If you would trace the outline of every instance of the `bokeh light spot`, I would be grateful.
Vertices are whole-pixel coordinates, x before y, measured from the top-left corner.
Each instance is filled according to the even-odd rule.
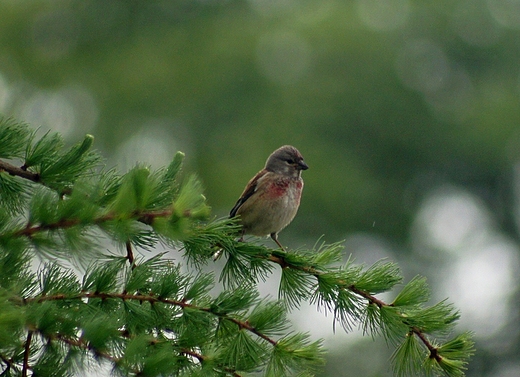
[[[5,112],[7,108],[10,95],[10,89],[8,84],[2,73],[0,71],[0,112]]]
[[[508,300],[513,293],[516,273],[518,269],[518,262],[517,258],[518,250],[513,244],[502,237],[492,236],[480,243],[469,245],[465,248],[457,262],[450,264],[444,274],[445,279],[443,283],[445,291],[449,293],[450,297],[462,312],[461,321],[464,326],[474,330],[478,337],[485,338],[494,336],[505,325],[510,310]],[[487,326],[480,326],[483,322]]]
[[[495,227],[490,213],[482,202],[476,197],[465,191],[452,187],[441,187],[430,194],[425,200],[419,211],[414,229],[417,253],[428,253],[431,261],[433,254],[445,251],[443,261],[436,264],[434,278],[436,286],[440,286],[437,295],[442,291],[454,301],[462,312],[461,321],[466,328],[473,329],[478,337],[487,338],[495,335],[505,325],[510,308],[508,300],[514,291],[516,272],[518,268],[518,247],[505,236],[499,233]],[[486,322],[486,326],[480,325]]]
[[[36,126],[42,126],[43,131],[50,130],[60,132],[65,139],[73,139],[78,137],[82,137],[85,133],[91,132],[97,123],[99,112],[97,104],[90,92],[84,87],[77,85],[67,85],[55,91],[47,90],[37,90],[31,95],[27,99],[23,99],[18,110],[21,113],[20,118]]]
[[[428,92],[424,97],[433,110],[436,116],[444,120],[455,122],[463,122],[474,112],[477,101],[475,87],[471,81],[471,77],[466,70],[461,67],[451,68],[450,80],[443,87],[436,91],[432,92]]]
[[[419,228],[425,231],[420,237],[424,240],[424,244],[435,249],[442,250],[449,252],[455,252],[459,248],[469,239],[486,227],[489,220],[488,216],[484,208],[477,198],[468,193],[456,189],[451,187],[443,187],[430,194],[424,202],[417,216],[417,221],[419,224]]]
[[[311,48],[307,42],[300,36],[294,33],[288,32],[281,32],[279,33],[270,33],[265,35],[260,39],[257,51],[257,60],[260,71],[265,77],[278,84],[290,84],[298,81],[306,74],[310,67],[311,59]]]
[[[487,4],[490,12],[494,19],[504,27],[512,29],[520,29],[520,0],[487,0]]]
[[[450,76],[450,63],[443,49],[437,44],[430,40],[424,39],[415,39],[407,42],[399,53],[396,62],[396,69],[399,77],[406,86],[412,89],[425,93],[432,92],[440,89],[445,86]]]
[[[292,0],[248,0],[248,2],[254,11],[263,16],[280,16],[280,15],[293,10],[298,6],[298,1]]]
[[[180,141],[174,137],[171,130],[177,126],[176,123],[168,119],[150,119],[144,122],[140,130],[132,134],[129,138],[119,145],[115,157],[118,168],[122,171],[127,171],[133,168],[137,162],[155,169],[168,165],[177,151],[182,149],[186,153],[185,148],[180,148]]]
[[[76,13],[66,9],[54,9],[54,10],[43,12],[36,17],[33,23],[32,30],[32,44],[35,51],[42,59],[53,61],[64,57],[74,50],[77,44],[79,36],[80,26]]]
[[[75,131],[76,123],[76,119],[73,106],[67,97],[61,93],[57,92],[41,90],[35,93],[23,104],[21,111],[21,118],[29,123],[42,126],[45,130],[49,129],[61,133],[64,138],[70,138]]]
[[[475,46],[488,47],[493,45],[498,42],[500,35],[500,29],[495,21],[491,16],[483,0],[464,0],[458,4],[452,15],[452,27],[459,37],[467,43]]]
[[[364,24],[370,28],[377,31],[388,31],[397,29],[405,25],[410,15],[410,0],[357,0],[357,14]]]

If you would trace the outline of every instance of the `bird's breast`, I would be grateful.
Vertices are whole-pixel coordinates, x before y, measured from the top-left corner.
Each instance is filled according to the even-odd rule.
[[[303,186],[303,181],[300,179],[287,179],[283,180],[278,180],[271,183],[269,189],[266,191],[271,198],[276,199],[284,198],[288,200],[294,200],[299,203]]]

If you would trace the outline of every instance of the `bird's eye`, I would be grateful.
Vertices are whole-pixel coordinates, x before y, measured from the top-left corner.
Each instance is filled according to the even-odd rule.
[[[293,165],[294,163],[295,165],[295,161],[292,159],[286,159],[285,161],[289,164]]]

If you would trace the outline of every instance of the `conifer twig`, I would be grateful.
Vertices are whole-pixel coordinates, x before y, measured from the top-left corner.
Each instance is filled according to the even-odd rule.
[[[132,245],[130,241],[127,241],[126,244],[126,248],[127,254],[126,258],[127,258],[130,265],[133,270],[136,266],[133,252],[132,247]]]
[[[354,285],[345,285],[343,281],[338,281],[338,285],[340,289],[347,289],[356,294],[366,299],[371,304],[377,305],[378,308],[393,306],[384,302],[368,292],[365,291],[358,288]],[[323,273],[310,266],[300,266],[294,265],[287,261],[283,257],[272,255],[272,254],[268,256],[268,260],[278,264],[283,268],[290,268],[302,271],[310,274],[318,278]],[[443,359],[438,352],[438,348],[433,345],[427,338],[425,334],[418,327],[414,326],[410,328],[410,333],[411,333],[417,336],[428,350],[430,354],[429,358],[433,358],[439,362]]]
[[[148,302],[152,304],[156,303],[160,303],[177,306],[183,308],[188,308],[210,313],[220,318],[225,319],[237,325],[240,329],[244,329],[254,334],[265,341],[275,346],[279,343],[251,326],[247,321],[242,321],[224,314],[217,313],[211,307],[201,307],[182,300],[174,300],[165,298],[142,294],[114,293],[90,292],[80,292],[82,293],[72,295],[60,294],[50,295],[28,298],[19,299],[18,301],[24,304],[35,302],[40,303],[46,301],[54,301],[80,299],[88,298],[89,299],[96,298],[104,300],[109,299],[133,300],[143,302]]]
[[[26,340],[24,347],[24,352],[21,377],[27,377],[27,372],[29,368],[29,364],[30,348],[31,343],[33,334],[33,330],[28,330],[28,332]]]
[[[70,347],[75,347],[90,351],[94,353],[96,357],[100,357],[115,364],[121,363],[121,359],[113,356],[105,352],[99,350],[86,343],[81,339],[72,339],[59,334],[50,335],[48,334],[42,334],[42,336],[50,341],[60,341],[69,346]],[[178,352],[196,358],[202,364],[208,357],[189,349],[183,349]],[[232,369],[224,366],[223,370],[230,374],[234,377],[243,377]],[[0,354],[0,358],[10,367],[12,363]],[[137,375],[140,373],[137,369],[132,371]]]
[[[201,364],[207,359],[207,357],[203,355],[189,349],[182,349],[180,352],[183,354],[196,358]],[[225,371],[232,374],[233,377],[243,377],[235,371],[229,368],[224,368]]]
[[[81,339],[73,339],[60,335],[61,334],[49,335],[48,334],[43,336],[50,341],[60,341],[69,346],[70,347],[75,347],[90,351],[94,353],[96,357],[100,357],[115,364],[121,363],[121,359],[113,356],[105,352],[95,349],[90,345],[86,343]],[[181,349],[180,353],[196,358],[202,364],[208,357],[189,349]],[[233,377],[243,377],[235,371],[229,368],[223,368],[226,372],[231,373]],[[136,370],[132,372],[139,376],[140,371]],[[9,361],[7,359],[6,363]]]
[[[114,363],[118,363],[119,359],[107,353],[94,348],[89,344],[85,343],[81,338],[76,340],[58,334],[51,336],[45,336],[50,340],[54,340],[54,341],[58,340],[72,347],[76,347],[91,351],[98,357],[105,359]]]
[[[22,167],[21,168],[8,163],[2,160],[0,160],[0,172],[4,171],[13,176],[18,176],[22,178],[27,179],[34,182],[39,182],[40,180],[40,176],[38,173],[34,173],[27,170]]]
[[[71,218],[72,219],[65,219],[57,221],[53,223],[37,225],[29,225],[13,233],[16,236],[25,236],[29,237],[36,233],[49,230],[67,229],[79,225],[83,223],[83,220]],[[164,217],[168,217],[172,215],[174,210],[170,208],[169,210],[155,211],[137,211],[131,214],[130,217],[138,221],[150,226],[155,218]],[[96,224],[97,225],[105,222],[117,220],[119,215],[113,213],[109,213],[98,217],[94,219],[86,225]]]
[[[418,336],[418,337],[428,349],[430,353],[430,359],[434,359],[438,362],[442,361],[442,356],[439,355],[438,350],[437,348],[432,345],[430,341],[426,338],[425,334],[419,330],[416,326],[411,328],[411,332],[416,335]]]
[[[5,355],[1,354],[0,355],[0,359],[5,365],[6,363],[6,370],[10,370],[13,364],[13,360],[12,359],[8,359]]]

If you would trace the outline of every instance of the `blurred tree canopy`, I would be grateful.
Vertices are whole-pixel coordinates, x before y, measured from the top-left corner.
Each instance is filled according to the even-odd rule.
[[[445,208],[427,199],[440,188],[453,188],[465,202],[446,208],[456,212],[439,234],[466,229],[459,219],[470,222],[472,213],[464,203],[473,203],[494,233],[508,244],[507,292],[517,291],[518,218],[520,127],[519,4],[505,0],[420,1],[416,0],[286,0],[280,1],[264,0],[148,0],[56,0],[8,1],[0,3],[0,112],[60,132],[71,140],[88,132],[95,134],[104,155],[109,155],[109,165],[139,160],[163,166],[177,150],[184,150],[203,180],[208,200],[215,213],[225,215],[250,177],[260,168],[270,152],[283,144],[293,144],[302,152],[311,168],[304,176],[306,186],[300,211],[294,222],[280,237],[295,246],[324,235],[329,241],[361,233],[390,243],[389,252],[409,262],[410,275],[426,267],[442,281],[441,271],[461,247],[452,241],[450,252],[428,242],[419,228],[436,225],[430,212],[419,217],[428,202],[432,211]],[[472,376],[520,374],[520,364],[502,362],[519,357],[518,297],[504,293],[496,299],[508,303],[506,317],[492,317],[498,324],[491,337],[483,337],[474,365],[468,372]],[[493,251],[478,254],[502,261]],[[476,234],[487,235],[478,222]]]

